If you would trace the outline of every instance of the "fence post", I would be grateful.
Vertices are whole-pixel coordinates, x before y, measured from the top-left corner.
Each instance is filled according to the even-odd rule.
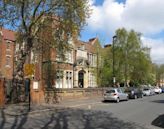
[[[5,96],[4,83],[4,78],[0,78],[0,107],[3,107],[5,104]]]

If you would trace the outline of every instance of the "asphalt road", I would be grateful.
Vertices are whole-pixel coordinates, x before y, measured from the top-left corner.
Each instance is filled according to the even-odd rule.
[[[78,108],[95,110],[98,111],[104,111],[110,113],[114,114],[112,115],[122,120],[130,122],[134,122],[140,125],[147,127],[151,129],[161,129],[158,127],[164,128],[164,94],[160,94],[160,95],[151,96],[142,98],[140,99],[125,101],[119,103],[109,102],[101,102],[95,101],[95,104],[92,100],[91,104],[90,104],[87,102],[86,106],[85,104],[74,105],[74,107]]]
[[[60,110],[53,110],[36,113],[34,114],[32,113],[20,116],[10,116],[6,114],[3,109],[1,109],[0,116],[0,129],[160,129],[164,128],[164,94],[160,94],[162,95],[157,95],[134,100],[124,101],[119,103],[115,103],[107,102],[106,103],[102,102],[102,98],[90,99],[85,99],[78,101],[74,101],[64,102],[58,105],[58,109],[60,106]],[[68,108],[61,108],[63,107],[70,107]]]

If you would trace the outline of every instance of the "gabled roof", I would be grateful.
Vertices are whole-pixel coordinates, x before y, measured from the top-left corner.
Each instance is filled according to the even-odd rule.
[[[85,47],[85,51],[86,49],[88,53],[96,53],[95,43],[99,40],[97,38],[93,38],[91,39],[87,42],[82,41],[78,40],[75,41],[75,45],[77,49],[78,48],[82,46],[83,44]]]
[[[2,28],[1,32],[2,30],[2,35],[5,41],[6,40],[15,41],[16,39],[15,32],[14,31]]]

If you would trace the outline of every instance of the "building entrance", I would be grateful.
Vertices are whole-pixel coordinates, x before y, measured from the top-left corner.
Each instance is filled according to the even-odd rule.
[[[85,87],[84,86],[84,75],[85,71],[84,70],[80,70],[82,71],[79,71],[78,76],[78,86],[81,88]]]

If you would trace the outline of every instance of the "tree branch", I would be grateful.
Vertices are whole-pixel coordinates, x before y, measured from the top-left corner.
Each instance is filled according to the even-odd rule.
[[[36,15],[36,13],[39,7],[43,0],[40,0],[36,7],[35,8],[33,14],[32,18],[33,16],[33,20],[34,19]]]
[[[21,4],[22,4],[21,8],[21,12],[22,22],[23,26],[27,33],[27,26],[25,20],[24,14],[25,8],[25,1],[23,0]]]

